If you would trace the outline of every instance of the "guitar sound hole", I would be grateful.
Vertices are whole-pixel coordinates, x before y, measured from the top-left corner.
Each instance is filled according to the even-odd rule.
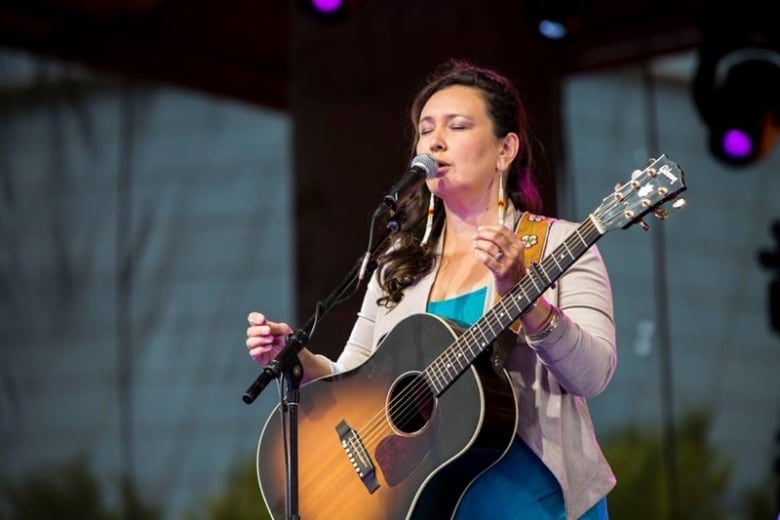
[[[425,380],[418,374],[409,374],[398,379],[390,390],[387,406],[389,420],[396,430],[403,433],[410,434],[420,431],[428,422],[432,416],[435,405],[435,397]]]

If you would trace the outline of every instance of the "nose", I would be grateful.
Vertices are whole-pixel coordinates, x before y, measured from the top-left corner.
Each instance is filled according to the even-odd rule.
[[[441,151],[446,149],[446,144],[443,136],[441,130],[434,130],[429,137],[429,147],[430,151],[434,152]]]

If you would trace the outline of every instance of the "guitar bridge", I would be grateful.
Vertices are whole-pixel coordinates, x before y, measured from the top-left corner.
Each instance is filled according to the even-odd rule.
[[[342,420],[336,427],[342,446],[350,462],[354,468],[358,476],[366,487],[369,493],[373,493],[380,487],[376,477],[375,468],[370,456],[356,431],[349,427],[347,423]]]

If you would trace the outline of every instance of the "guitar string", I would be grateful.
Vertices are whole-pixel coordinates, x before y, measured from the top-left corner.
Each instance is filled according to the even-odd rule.
[[[409,390],[401,392],[398,396],[390,401],[389,416],[400,430],[404,431],[405,426],[409,425],[413,419],[419,417],[419,411],[425,409],[432,410],[431,403],[436,397],[434,390],[438,390],[438,395],[450,385],[444,385],[437,389],[430,374],[440,368],[445,360],[463,356],[467,348],[473,359],[481,352],[475,354],[472,346],[478,338],[477,331],[484,336],[484,326],[489,325],[493,331],[493,323],[499,325],[499,330],[504,328],[497,314],[491,312],[486,315],[485,320],[480,320],[476,326],[469,329],[432,362],[423,372],[428,378],[427,382],[424,377],[419,378],[409,385]],[[387,420],[381,422],[384,408],[376,417],[361,429],[364,445],[370,446],[386,433],[388,426]],[[449,369],[447,374],[453,382],[461,372],[468,369],[470,364],[463,364],[461,359],[455,363],[458,369],[454,374]],[[588,223],[578,228],[583,230],[591,228],[593,223]],[[528,285],[529,279],[524,278],[523,281]],[[512,288],[514,293],[520,292]],[[510,320],[507,325],[511,324]]]
[[[410,410],[415,416],[420,407],[413,404],[424,396],[426,400],[421,403],[427,405],[434,394],[434,401],[437,397],[431,389],[431,383],[435,382],[430,378],[429,369],[433,371],[439,366],[439,375],[443,375],[445,370],[451,370],[443,364],[449,358],[449,366],[460,363],[457,358],[463,353],[463,346],[458,346],[459,343],[464,343],[467,336],[475,337],[473,329],[481,327],[480,322],[490,323],[492,318],[499,327],[503,327],[499,317],[493,311],[500,304],[506,313],[506,297],[497,304],[481,319],[476,323],[477,327],[470,327],[431,362],[422,372],[428,379],[428,383],[423,376],[418,378],[410,385],[412,390],[405,389],[390,401],[387,406],[378,411],[364,426],[353,429],[366,451],[370,452],[369,447],[380,439],[387,431],[392,429],[386,418],[385,409],[389,408],[389,416],[399,415],[401,419],[407,423],[411,420]],[[532,279],[525,275],[508,294],[514,293],[519,289],[530,306],[523,284]],[[583,230],[588,234],[595,229],[593,219],[589,217],[576,231]],[[603,208],[610,209],[625,202],[624,198],[613,197]],[[459,373],[467,369],[471,365],[471,361],[457,372],[450,382],[442,387],[438,394],[439,395],[457,379]],[[555,253],[563,246],[567,253],[570,257],[574,257],[567,243],[573,238],[574,232],[556,249]],[[551,260],[560,267],[556,253],[545,258],[543,262]],[[596,238],[583,252],[590,248],[601,235],[597,230]],[[322,461],[326,463],[320,466],[326,470],[331,467],[326,461]],[[351,438],[350,443],[354,445],[357,441]],[[542,295],[541,291],[536,298]],[[311,478],[317,478],[316,474]],[[480,331],[484,337],[484,332]]]
[[[330,490],[329,499],[330,503],[334,504],[342,502],[337,497],[342,497],[346,494],[351,495],[351,491],[349,491],[349,485],[352,479],[347,477],[340,479],[340,482],[344,482],[346,485],[338,487],[334,490]],[[577,242],[573,234],[564,241],[558,249],[557,247],[555,253],[561,252],[560,258],[562,259],[564,258],[563,249],[566,249],[566,253],[567,253],[569,257],[574,259],[575,262],[579,255],[574,255],[571,250],[568,246],[567,242]],[[504,307],[505,312],[506,310],[505,306],[506,300],[501,300],[492,308],[490,313],[486,314],[486,318],[485,323],[489,323],[491,319],[494,319],[496,323],[503,329],[507,328],[502,325],[500,317],[498,314],[493,315],[495,314],[491,311],[495,311],[496,307],[500,304]],[[554,267],[552,264],[554,262],[558,268],[561,274],[567,270],[573,263],[566,268],[562,268],[558,262],[558,254],[553,254],[545,258],[543,262],[548,262],[546,261],[551,260],[549,267],[551,268]],[[528,286],[527,281],[525,277],[509,292],[512,293],[523,292],[523,295],[530,305],[530,300],[524,290],[525,289],[521,286],[525,282]],[[603,233],[598,232],[598,234],[590,245],[585,244],[586,246],[582,252],[587,251],[600,237]],[[420,383],[423,385],[422,389],[426,394],[426,395],[430,396],[430,392],[426,391],[429,389],[426,383],[423,381]],[[578,234],[580,230],[584,230],[589,227],[584,224],[589,223],[591,219],[589,217],[588,221],[578,228],[577,230]],[[364,448],[366,452],[370,456],[370,443],[364,443]],[[373,438],[373,434],[372,434],[370,429],[366,428],[369,434],[366,438],[367,439]],[[450,345],[442,354],[447,354],[448,352],[454,345]],[[319,466],[325,469],[332,467],[326,464],[322,466]],[[357,442],[353,439],[349,439],[351,444],[355,444]],[[356,429],[355,432],[358,436],[361,429]],[[447,386],[443,386],[441,391],[446,390]],[[513,299],[513,303],[517,306],[517,302]],[[475,335],[472,329],[471,334],[472,336],[476,336]],[[522,305],[517,309],[522,311]],[[495,334],[493,330],[491,324],[491,332]],[[395,399],[396,403],[393,403],[393,405],[397,403],[399,399]],[[430,364],[432,365],[437,361],[435,360]],[[515,297],[519,296],[519,294],[512,295]],[[334,455],[333,460],[338,459]],[[578,238],[582,239],[581,234]],[[550,279],[549,274],[546,278]],[[586,236],[590,233],[586,232]],[[377,415],[381,416],[381,412]],[[442,356],[440,355],[437,360]],[[316,474],[315,476],[312,478],[316,478]],[[456,376],[453,380],[457,378]],[[347,482],[348,479],[350,482]],[[465,332],[469,332],[468,330]]]
[[[389,415],[396,418],[396,423],[402,429],[407,425],[420,408],[430,403],[432,395],[430,385],[420,378],[410,385],[408,392],[402,392],[389,403]],[[372,445],[385,435],[389,428],[384,416],[384,407],[364,427],[353,429],[359,440],[351,436],[346,439],[347,447],[355,451],[364,449],[370,453]],[[467,330],[452,344],[443,351],[423,372],[437,371],[437,365],[443,365],[447,359],[456,366],[463,367],[463,360],[459,359],[467,348],[473,356],[473,351],[469,346],[477,337],[476,332],[477,326]],[[527,304],[518,304],[512,297],[501,299],[499,303],[507,314],[511,314],[506,307],[510,299],[514,304],[516,313],[531,301],[527,295],[534,285],[524,277],[508,294],[523,295]],[[502,326],[500,316],[491,312],[480,320],[482,329],[487,324],[494,332],[494,325],[498,325],[501,330]],[[337,462],[338,457],[334,456],[332,461],[323,461],[323,467],[331,467],[331,464]],[[318,474],[310,475],[306,482],[322,477]],[[446,369],[448,377],[452,377],[452,369],[441,368],[442,372]],[[572,237],[568,237],[566,241],[577,242]],[[447,386],[439,383],[442,392]],[[442,376],[446,382],[447,376]],[[468,365],[461,369],[467,369]]]
[[[438,396],[470,365],[471,361],[463,365],[460,357],[468,350],[473,360],[487,347],[483,347],[475,356],[472,346],[475,340],[480,343],[475,331],[479,331],[485,341],[483,326],[492,323],[504,328],[500,320],[493,311],[498,304],[472,327],[468,329],[433,360],[421,372],[435,385],[430,375],[430,371],[437,372],[450,382],[439,390]],[[410,422],[420,409],[430,404],[435,393],[424,377],[419,377],[388,403],[389,416],[399,418],[395,422],[401,428]],[[360,439],[367,445],[377,440],[377,435],[385,435],[381,428],[386,421],[384,407],[362,427],[354,430],[361,432]],[[578,231],[583,230],[587,236],[596,228],[590,218],[563,242],[571,241],[575,234],[579,235]],[[539,290],[529,274],[519,281],[508,295],[519,289],[525,294],[523,283],[533,283],[534,289]],[[453,372],[444,365],[457,365],[455,377],[451,377]],[[540,297],[546,286],[536,297]],[[500,301],[506,303],[505,298]],[[544,284],[549,286],[552,282]],[[530,305],[530,301],[525,305]]]
[[[346,439],[349,448],[355,451],[364,451],[370,454],[372,444],[379,441],[390,429],[384,416],[384,406],[364,427],[353,429],[359,440],[351,436]],[[416,387],[412,391],[411,395],[406,395],[402,393],[390,402],[390,416],[397,412],[401,415],[396,422],[402,425],[407,425],[413,416],[419,408],[414,403],[424,396],[428,398],[421,402],[420,408],[431,401],[430,387],[427,383],[418,379]],[[319,473],[311,474],[305,480],[304,487],[310,485],[312,481],[316,481],[325,476],[326,472],[325,468],[331,468],[333,463],[337,462],[340,457],[334,455],[330,461],[323,461]],[[457,355],[452,353],[454,345],[460,342],[465,343],[468,330],[446,349],[442,354]],[[498,303],[505,305],[506,301],[502,300]],[[378,466],[375,460],[372,460],[374,466]],[[341,493],[348,487],[341,487]],[[435,360],[430,364],[432,365],[437,361]],[[398,410],[399,403],[402,408]],[[442,391],[447,387],[443,386]]]
[[[499,326],[499,333],[510,326],[511,322],[505,326],[501,321],[501,316],[496,313],[496,309],[500,304],[506,313],[506,299],[502,299],[478,322],[476,327],[470,327],[461,336],[434,359],[422,372],[428,379],[422,377],[416,379],[410,387],[417,386],[411,392],[404,390],[389,403],[392,417],[394,407],[397,414],[399,403],[401,407],[401,424],[408,424],[411,418],[409,411],[415,416],[421,407],[415,406],[415,402],[419,401],[421,396],[425,398],[422,404],[427,405],[431,400],[432,394],[435,401],[437,395],[431,390],[436,390],[436,382],[431,377],[431,372],[435,373],[437,365],[440,365],[439,375],[443,374],[445,370],[451,370],[451,363],[443,364],[448,356],[457,364],[461,362],[458,358],[463,352],[463,343],[474,345],[473,341],[465,342],[469,337],[473,340],[478,339],[474,331],[478,330],[485,340],[483,325],[490,325],[491,333],[496,334],[490,321]],[[594,220],[590,217],[558,247],[554,253],[542,261],[542,274],[547,275],[547,281],[543,283],[544,287],[534,299],[538,298],[552,283],[543,263],[548,263],[550,269],[557,266],[559,271],[558,276],[571,266],[576,259],[590,248],[604,234],[596,229],[596,235],[590,245],[583,238],[579,231],[584,231],[588,237],[595,228]],[[364,449],[370,456],[371,444],[379,439],[384,433],[381,428],[384,421],[385,431],[389,430],[389,424],[383,418],[385,406],[365,426],[354,430]],[[524,298],[528,303],[517,308],[518,311],[531,303],[523,287],[524,282],[527,286],[529,281],[538,289],[532,277],[524,277],[508,294],[514,293],[511,301],[517,306],[515,297],[519,296],[518,291],[523,293]],[[558,261],[558,251],[565,247],[567,255],[574,260],[566,269],[562,269]],[[473,363],[470,362],[460,368],[454,376],[450,373],[451,380],[438,391],[438,396],[459,377],[460,372],[465,371]],[[583,242],[584,249],[575,256],[567,243],[571,241],[576,242],[575,235]],[[608,208],[624,203],[624,199],[612,198],[603,208]],[[472,347],[467,347],[475,359],[483,351],[478,351],[476,355],[472,352]],[[350,437],[350,443],[354,445],[357,441]],[[562,250],[559,258],[564,259]],[[364,436],[359,435],[361,431],[365,432]],[[633,217],[625,212],[626,217]]]
[[[380,428],[382,425],[385,406],[362,428],[354,429],[355,435],[359,436],[357,441],[354,437],[350,437],[348,442],[354,447],[359,441],[364,445],[362,447],[370,457],[372,443],[378,440],[383,433]],[[424,394],[429,402],[432,394],[429,384],[420,377],[415,381],[417,384],[416,395],[413,394],[414,399],[404,402],[404,399],[408,397],[401,394],[390,402],[391,415],[393,407],[397,409],[400,402],[402,409],[402,423],[407,423],[410,418],[408,411],[414,408],[414,402],[418,400],[420,395]],[[458,358],[460,354],[456,353],[454,347],[460,342],[465,341],[469,335],[475,338],[474,327],[466,330],[464,334],[448,347],[428,365],[430,366],[422,371],[428,376],[431,383],[436,384],[430,377],[428,373],[429,367],[434,373],[436,370],[436,363],[440,364],[449,357],[451,362],[459,363]],[[501,322],[501,316],[494,312],[499,304],[506,313],[507,297],[497,303],[485,317],[484,323],[490,325],[491,332],[495,334],[491,320],[495,322],[501,330],[505,329]],[[569,236],[563,243],[554,253],[543,260],[543,263],[552,260],[558,268],[561,274],[566,270],[561,268],[557,258],[557,254],[561,247],[565,248],[567,253],[570,257],[574,256],[566,243],[573,237]],[[303,485],[310,485],[312,479],[319,479],[327,471],[332,468],[331,463],[336,462],[339,457],[334,456],[332,461],[325,461],[320,467],[319,475],[309,473],[309,477],[305,479],[306,483]],[[511,300],[517,307],[517,302],[515,296],[519,296],[518,292],[522,292],[523,296],[528,303],[526,305],[531,303],[523,286],[527,281],[525,276],[509,293],[513,295]],[[588,218],[586,222],[577,229],[584,229],[592,227],[592,219]],[[335,491],[335,495],[342,495],[350,488],[347,486],[341,486],[339,491]],[[449,366],[443,365],[439,372],[439,377],[446,370],[451,370],[451,363],[448,363]],[[455,375],[450,383],[441,387],[439,395],[459,376]],[[623,201],[613,198],[607,206],[612,206]],[[332,503],[340,503],[336,496],[332,496]],[[364,438],[361,438],[361,430],[366,432]],[[458,372],[468,369],[468,364]],[[386,425],[385,430],[390,429]],[[591,247],[587,245],[586,250]],[[565,258],[562,253],[561,258]],[[554,267],[550,264],[550,268]],[[484,336],[484,332],[480,331]],[[542,294],[540,293],[537,298]]]
[[[532,283],[539,294],[534,299],[538,298],[552,283],[545,267],[545,263],[549,264],[548,268],[553,269],[552,263],[556,264],[560,271],[559,276],[563,273],[558,262],[558,251],[561,247],[565,247],[569,257],[574,257],[567,243],[570,241],[576,241],[575,236],[581,241],[584,247],[580,254],[588,250],[602,234],[596,227],[593,219],[590,217],[580,226],[557,248],[555,252],[544,259],[540,265],[542,270],[541,274],[537,272],[535,274],[542,279],[544,288],[540,290],[533,277],[534,271],[529,269],[528,276],[524,277],[510,292],[509,294],[513,293],[518,287],[522,291],[525,299],[531,302],[522,286],[527,279]],[[491,321],[492,318],[499,327],[501,332],[511,326],[511,322],[505,326],[501,323],[501,321],[494,311],[498,305],[497,303],[483,318],[476,323],[477,327],[471,327],[465,331],[461,337],[448,347],[421,372],[427,376],[429,381],[435,386],[437,382],[431,377],[435,376],[438,379],[452,364],[446,361],[448,356],[452,357],[451,361],[455,362],[456,366],[461,361],[457,359],[464,351],[461,345],[460,350],[453,348],[460,343],[467,343],[463,339],[469,339],[476,340],[479,344],[479,339],[474,331],[479,331],[485,341],[486,339],[481,321],[490,326],[491,332],[495,334]],[[414,403],[419,399],[421,395],[429,397],[432,393],[428,383],[424,382],[424,378],[418,378],[417,383],[416,394],[411,394],[406,391],[401,393],[395,400],[390,403],[392,416],[392,406],[395,406],[399,400],[406,398],[406,402],[401,401],[401,406],[408,405],[407,408],[402,410],[407,422],[410,417],[408,411],[411,406],[412,413],[416,414]],[[601,208],[604,214],[618,205],[625,205],[628,199],[624,196],[617,196],[618,191],[625,191],[638,190],[640,183],[638,182],[641,175],[654,177],[648,173],[651,168],[657,165],[658,161],[642,171],[640,176],[631,179],[637,183],[635,185],[627,184],[615,190],[616,195],[610,198]],[[474,358],[465,366],[460,366],[452,380],[454,381],[458,374],[466,370],[471,363],[487,346],[481,344],[482,348],[475,356],[470,346],[469,350]],[[579,232],[584,232],[587,237],[595,230],[596,232],[596,237],[589,245]],[[626,217],[634,219],[635,218],[626,208],[623,213]],[[439,396],[452,382],[451,380],[447,385],[443,386],[439,391]],[[504,304],[507,298],[503,298],[499,303]],[[440,366],[438,374],[436,374],[436,367]],[[543,275],[547,275],[547,281],[544,281]],[[644,209],[649,210],[654,206],[649,206]],[[423,402],[425,406],[429,402]],[[371,423],[366,425],[367,429]],[[598,213],[598,208],[594,213]],[[473,341],[468,343],[473,345]],[[429,369],[433,373],[429,374]]]
[[[511,316],[511,312],[507,308],[507,303],[512,303],[515,307],[514,313],[519,313],[524,308],[541,295],[547,286],[551,285],[552,279],[548,276],[547,280],[542,279],[544,289],[540,289],[533,278],[534,274],[530,274],[530,276],[524,279],[501,300],[473,327],[464,332],[458,342],[473,346],[468,347],[469,353],[474,359],[495,340],[489,340],[485,335],[487,325],[490,333],[497,336],[512,324],[513,318],[506,319],[506,315]],[[442,362],[433,361],[428,368],[435,372],[439,367],[441,372],[451,372],[450,363],[446,362],[447,355],[452,352],[458,352],[454,349],[448,349],[443,353]],[[453,358],[458,366],[458,373],[466,368],[461,363],[460,354]],[[529,298],[523,283],[531,293],[532,286],[538,294],[533,298]],[[519,293],[522,293],[525,304],[518,304]],[[475,354],[472,348],[476,342],[480,348]],[[436,390],[444,391],[444,387]],[[554,253],[551,257],[557,257]],[[499,312],[499,308],[504,312]]]
[[[452,372],[453,364],[457,368],[455,375],[467,369],[471,363],[490,343],[485,336],[485,326],[489,326],[491,333],[495,334],[494,324],[498,326],[499,333],[511,324],[511,320],[504,326],[500,317],[495,311],[499,304],[477,322],[476,326],[469,328],[451,345],[446,349],[423,370],[423,374],[428,377],[429,384],[422,380],[418,380],[416,387],[410,385],[411,391],[402,392],[391,404],[391,416],[398,416],[398,422],[408,422],[413,414],[416,414],[418,407],[414,404],[419,402],[424,405],[429,405],[431,392],[430,383],[439,394],[451,383],[444,385],[437,384],[440,377],[446,382],[450,379],[454,379]],[[509,301],[515,302],[516,312],[531,303],[531,299],[527,295],[523,283],[530,289],[531,284],[538,294],[534,299],[541,295],[545,289],[540,289],[530,273],[508,294],[522,292],[527,304],[518,306],[514,298],[505,298],[500,300],[501,308],[507,313],[506,304]],[[577,235],[581,229],[589,234],[586,228],[593,228],[590,220],[578,228]],[[465,354],[467,349],[471,359],[464,365],[462,358]],[[573,234],[565,241],[576,241]],[[548,280],[543,283],[545,287],[552,283]],[[475,354],[474,350],[475,342],[479,347]],[[398,403],[402,405],[398,410]]]

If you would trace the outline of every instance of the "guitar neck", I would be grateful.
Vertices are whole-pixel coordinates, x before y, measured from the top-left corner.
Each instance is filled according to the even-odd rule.
[[[604,234],[596,225],[593,217],[589,217],[550,254],[539,263],[528,267],[528,273],[492,308],[434,360],[423,372],[434,393],[438,396],[486,350],[497,338],[506,329],[581,256]]]

